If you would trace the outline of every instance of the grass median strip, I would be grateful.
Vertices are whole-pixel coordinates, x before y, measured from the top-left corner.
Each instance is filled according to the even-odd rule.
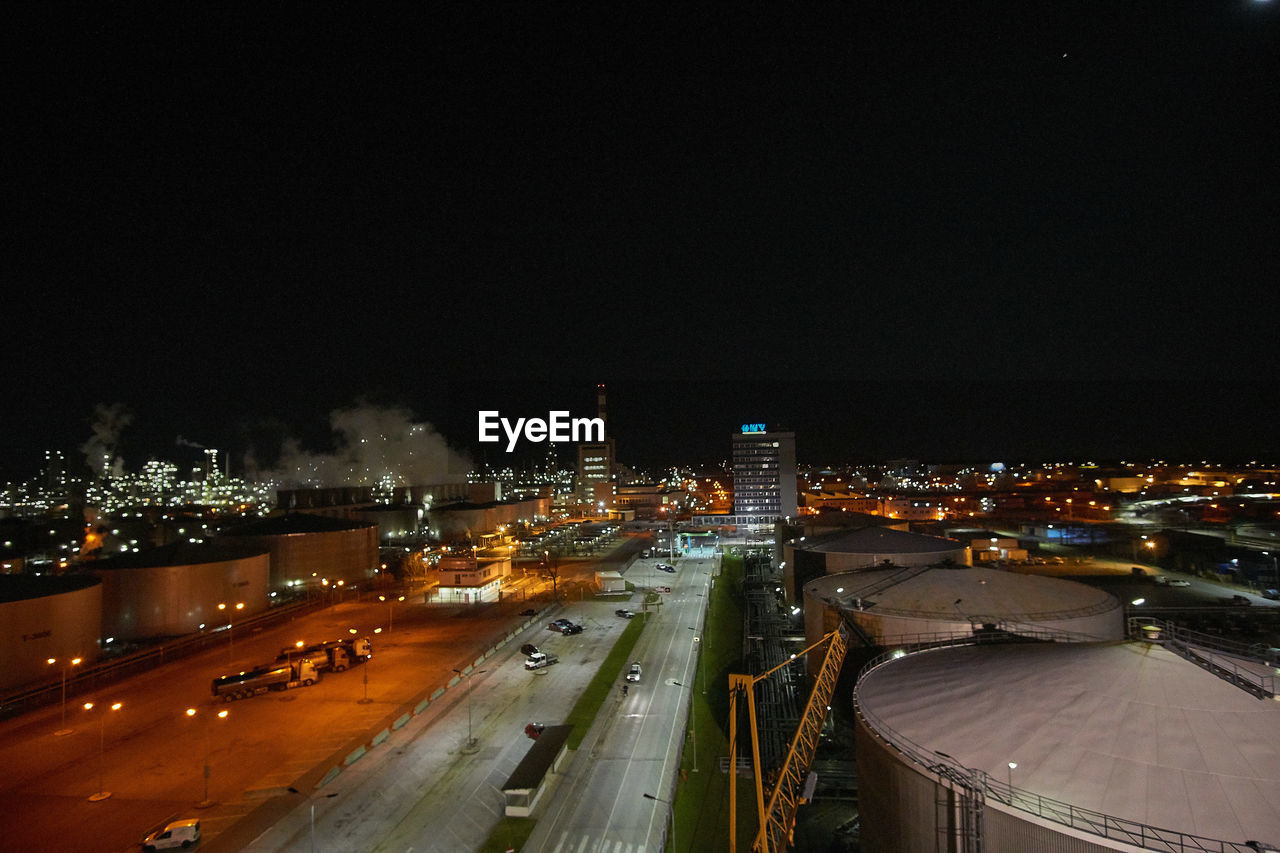
[[[588,732],[605,700],[609,697],[630,657],[648,617],[649,613],[638,613],[626,626],[594,677],[570,712],[564,723],[575,726],[567,742],[568,748],[576,750]]]
[[[650,615],[646,612],[637,614],[626,626],[594,677],[564,722],[575,726],[565,745],[570,749],[577,749],[592,725],[604,702],[608,698],[629,658]],[[480,853],[498,853],[511,849],[519,850],[531,835],[536,825],[536,818],[502,817]]]

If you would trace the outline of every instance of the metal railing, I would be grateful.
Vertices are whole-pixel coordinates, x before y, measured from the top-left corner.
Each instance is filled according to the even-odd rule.
[[[1275,698],[1277,691],[1277,678],[1274,672],[1265,673],[1241,664],[1243,659],[1260,667],[1274,668],[1271,660],[1255,655],[1252,647],[1186,629],[1154,617],[1129,617],[1127,621],[1130,639],[1156,643],[1234,685],[1260,698]]]
[[[993,637],[971,639],[913,649],[899,649],[883,653],[867,663],[859,673],[853,696],[855,715],[871,733],[886,745],[939,779],[973,789],[987,798],[1048,821],[1105,838],[1169,853],[1255,853],[1259,848],[1246,843],[1238,843],[1183,833],[1117,817],[1077,806],[1003,783],[981,770],[965,767],[949,757],[921,745],[895,730],[863,705],[859,697],[859,691],[866,676],[889,661],[900,657],[957,646],[1000,641]]]

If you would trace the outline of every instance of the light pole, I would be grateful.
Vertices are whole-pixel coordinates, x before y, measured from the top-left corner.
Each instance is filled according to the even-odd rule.
[[[1008,778],[1010,793],[1010,802],[1012,803],[1013,792],[1012,777],[1012,771],[1018,767],[1017,762],[1008,762]]]
[[[464,752],[475,752],[475,740],[472,735],[472,688],[471,679],[476,675],[481,674],[487,670],[474,670],[469,674],[464,673],[460,670],[454,669],[452,670],[467,681],[468,736]]]
[[[107,716],[107,709],[102,709],[100,719],[100,749],[98,759],[98,774],[99,782],[98,791],[91,795],[88,799],[93,802],[101,801],[111,796],[111,792],[105,790],[103,778],[103,754],[105,750],[105,724]],[[122,706],[122,702],[117,702],[110,706],[110,711],[118,711]],[[87,711],[92,710],[96,705],[92,702],[86,702],[83,707]]]
[[[218,603],[218,610],[227,610],[228,620],[229,652],[229,661],[233,660],[233,619],[235,610],[243,610],[244,605],[241,601],[232,606],[225,603]]]
[[[79,665],[82,659],[78,657],[71,659],[68,663],[64,663],[62,667],[61,690],[61,728],[55,732],[55,736],[63,736],[72,733],[72,729],[67,728],[66,723],[66,691],[67,673],[69,666]],[[57,662],[57,658],[50,658],[46,660],[49,665],[53,665]]]
[[[406,597],[402,595],[393,600],[388,600],[387,596],[379,595],[379,602],[388,602],[388,614],[389,616],[388,633],[393,629],[393,606],[396,601],[403,602]]]
[[[642,795],[647,799],[668,805],[671,828],[671,849],[673,852],[678,850],[676,842],[674,807],[671,802],[655,796],[646,792]]]
[[[207,808],[215,804],[209,797],[209,780],[211,773],[210,759],[211,755],[211,739],[210,730],[212,723],[212,717],[205,725],[205,754],[203,767],[204,789],[204,796],[202,801],[196,804],[197,808]],[[198,709],[188,708],[185,714],[190,718],[195,717]],[[229,712],[221,709],[216,715],[218,719],[225,719]]]
[[[368,704],[372,701],[368,697],[368,672],[369,663],[367,658],[362,668],[363,678],[363,698],[358,700],[358,704]],[[382,628],[378,627],[373,630],[374,635],[382,633]],[[355,628],[350,628],[349,632],[354,635],[358,632]]]

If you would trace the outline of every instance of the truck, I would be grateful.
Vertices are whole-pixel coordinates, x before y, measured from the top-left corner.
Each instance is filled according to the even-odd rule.
[[[320,674],[310,659],[302,658],[283,664],[269,664],[247,671],[221,676],[212,680],[212,693],[214,697],[229,702],[267,692],[310,686],[320,679]]]
[[[552,665],[558,662],[558,657],[553,654],[541,652],[537,652],[529,656],[524,665],[526,670],[531,670],[541,669]]]
[[[286,663],[297,658],[310,658],[318,672],[328,671],[341,672],[357,664],[368,660],[372,655],[371,643],[368,637],[350,638],[331,640],[298,647],[291,647],[282,649],[276,659],[276,663]]]

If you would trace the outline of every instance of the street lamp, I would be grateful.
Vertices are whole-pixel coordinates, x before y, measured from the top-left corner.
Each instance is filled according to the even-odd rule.
[[[1012,771],[1018,767],[1017,762],[1008,762],[1008,776],[1010,792],[1010,802],[1012,803],[1013,790],[1012,779]]]
[[[237,602],[234,606],[230,606],[226,603],[218,603],[218,610],[228,610],[228,625],[229,647],[229,660],[233,660],[233,623],[234,611],[243,610],[244,606],[243,602]]]
[[[472,688],[471,679],[476,675],[481,674],[487,670],[473,670],[469,675],[457,669],[452,670],[467,681],[468,737],[464,752],[475,752],[475,740],[472,735]]]
[[[72,729],[67,728],[66,723],[66,691],[67,673],[69,666],[74,666],[80,664],[82,660],[78,656],[63,664],[62,668],[61,689],[61,728],[55,732],[55,736],[63,736],[72,733]],[[48,658],[47,664],[52,665],[57,662],[57,658]]]
[[[393,629],[393,606],[396,601],[403,602],[406,597],[402,595],[393,600],[389,601],[387,597],[379,594],[379,601],[388,603],[388,614],[389,616],[388,633]]]
[[[369,704],[372,700],[369,699],[367,690],[368,684],[369,659],[366,659],[364,666],[362,667],[363,679],[363,698],[358,700],[358,704]],[[376,627],[373,632],[376,635],[382,632],[381,627]],[[348,630],[354,635],[358,632],[353,628]]]
[[[646,792],[643,794],[644,798],[668,805],[671,827],[671,850],[674,851],[678,850],[675,833],[675,820],[673,803]]]
[[[107,716],[106,709],[102,709],[100,720],[100,749],[98,759],[98,778],[99,782],[98,791],[91,795],[88,799],[93,802],[101,801],[111,796],[111,792],[105,790],[103,778],[103,754],[105,750],[105,724]],[[122,702],[116,702],[110,706],[110,711],[118,711],[122,706]],[[96,705],[92,702],[87,702],[83,706],[86,711],[92,710]]]
[[[215,804],[209,797],[209,780],[211,773],[210,759],[211,753],[211,743],[210,728],[212,724],[212,717],[205,725],[205,753],[203,769],[204,787],[204,796],[202,801],[196,804],[196,808],[207,808]],[[198,710],[194,708],[187,708],[186,715],[190,718],[196,716]],[[218,719],[225,719],[228,715],[228,710],[221,710],[216,715]]]

